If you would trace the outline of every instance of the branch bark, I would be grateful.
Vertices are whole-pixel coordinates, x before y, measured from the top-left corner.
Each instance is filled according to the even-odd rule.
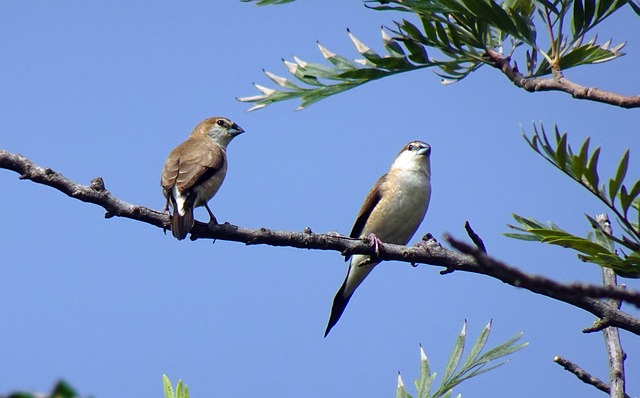
[[[586,87],[573,82],[565,78],[561,71],[557,71],[552,77],[546,78],[539,77],[535,78],[527,78],[518,70],[517,65],[512,66],[509,59],[502,56],[493,50],[487,49],[487,54],[492,61],[491,65],[498,69],[515,85],[529,92],[546,91],[558,91],[567,93],[577,99],[594,101],[629,109],[640,107],[640,95],[636,96],[627,96],[616,93],[603,90],[593,87]]]
[[[444,248],[428,234],[424,239],[413,247],[388,244],[381,245],[379,256],[380,260],[394,260],[418,264],[426,264],[444,267],[443,273],[462,271],[486,275],[513,286],[522,288],[579,307],[602,319],[606,319],[609,324],[640,335],[640,320],[595,298],[614,298],[628,302],[640,308],[640,292],[631,290],[587,284],[563,284],[542,276],[525,273],[488,256],[484,250],[446,236],[448,241],[458,252]],[[105,218],[123,217],[147,223],[165,230],[169,228],[169,214],[125,202],[112,195],[105,187],[100,177],[93,180],[90,186],[81,185],[48,168],[43,168],[21,155],[8,152],[0,149],[0,168],[16,171],[21,178],[52,187],[75,199],[101,206],[106,210]],[[332,250],[347,254],[363,254],[376,255],[375,249],[367,239],[361,240],[334,234],[315,234],[308,228],[302,232],[277,231],[264,228],[250,229],[225,223],[210,227],[206,223],[197,222],[191,232],[191,239],[215,239],[240,242],[250,245],[257,244],[323,250]],[[476,234],[474,242],[480,238]]]
[[[606,327],[603,331],[609,366],[610,386],[610,394],[611,398],[625,398],[625,376],[624,365],[625,355],[621,343],[618,328],[612,327]],[[617,286],[617,276],[611,269],[602,267],[603,277],[603,284],[606,286]],[[610,221],[606,214],[595,216],[598,223],[608,235],[612,235],[612,229]],[[621,302],[611,299],[607,301],[610,306],[614,308],[619,308]]]
[[[591,385],[600,390],[608,394],[611,394],[611,385],[607,384],[603,381],[587,372],[576,364],[560,356],[555,356],[554,361],[560,365],[566,370],[573,374],[580,380],[587,384]],[[623,394],[620,398],[631,398],[628,394]]]

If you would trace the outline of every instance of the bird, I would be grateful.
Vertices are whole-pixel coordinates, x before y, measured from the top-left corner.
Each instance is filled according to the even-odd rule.
[[[171,231],[174,237],[180,240],[184,239],[195,224],[193,212],[195,207],[204,206],[209,214],[210,218],[209,224],[217,224],[217,220],[208,206],[208,202],[218,191],[225,178],[227,169],[226,149],[231,140],[238,135],[244,132],[242,128],[226,117],[211,117],[200,122],[186,140],[171,151],[164,165],[161,176],[161,183],[163,194],[166,199],[165,212],[169,212],[169,205],[173,210],[171,217]]]
[[[380,242],[406,245],[421,224],[428,209],[431,195],[431,169],[430,162],[431,146],[421,141],[412,141],[405,146],[396,157],[388,172],[379,179],[368,194],[358,214],[349,237],[355,238],[370,238],[378,252]],[[325,338],[339,320],[356,289],[380,261],[368,255],[356,254],[352,256],[346,256],[345,261],[350,261],[346,278],[334,298],[329,321],[324,336]]]

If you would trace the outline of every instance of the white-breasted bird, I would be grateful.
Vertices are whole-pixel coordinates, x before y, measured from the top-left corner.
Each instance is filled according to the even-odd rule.
[[[357,238],[371,237],[376,244],[380,242],[405,245],[411,239],[421,223],[427,211],[431,194],[431,169],[430,162],[431,146],[421,141],[412,141],[405,146],[395,159],[389,171],[378,180],[367,196],[353,226],[350,237]],[[380,261],[373,259],[368,255],[357,254],[351,256],[347,276],[334,298],[330,318],[325,333],[325,337],[339,320],[355,290]]]
[[[204,206],[210,215],[210,223],[217,224],[217,220],[206,203],[216,194],[225,178],[227,169],[226,148],[230,141],[236,136],[244,132],[242,128],[227,118],[223,117],[211,117],[200,122],[186,140],[175,148],[168,156],[161,174],[161,186],[166,200],[165,211],[169,211],[169,204],[174,209],[171,218],[171,229],[173,236],[180,240],[184,239],[195,223],[193,213],[195,207]]]

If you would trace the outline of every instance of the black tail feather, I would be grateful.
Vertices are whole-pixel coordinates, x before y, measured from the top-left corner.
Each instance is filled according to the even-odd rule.
[[[185,212],[184,217],[180,215],[176,207],[175,202],[173,204],[173,215],[171,219],[171,229],[173,236],[179,240],[183,240],[195,224],[193,212],[193,207],[191,201],[187,201],[184,206],[184,210]]]
[[[352,296],[345,297],[344,294],[347,282],[346,278],[343,284],[336,294],[334,298],[331,312],[329,321],[325,332],[324,337],[326,337],[332,328],[336,325],[343,313],[351,297]]]

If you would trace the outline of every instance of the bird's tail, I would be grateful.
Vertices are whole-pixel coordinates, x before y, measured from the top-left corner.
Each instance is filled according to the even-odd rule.
[[[171,229],[173,236],[179,240],[183,240],[189,232],[193,227],[195,223],[193,214],[194,212],[193,205],[192,201],[185,201],[183,211],[184,209],[184,215],[180,215],[176,205],[175,200],[172,200],[173,204],[173,215],[171,219]]]
[[[324,337],[326,337],[332,328],[336,325],[343,313],[352,295],[353,294],[346,295],[346,290],[348,275],[344,282],[336,294],[334,298],[331,312],[329,321],[325,332]]]

